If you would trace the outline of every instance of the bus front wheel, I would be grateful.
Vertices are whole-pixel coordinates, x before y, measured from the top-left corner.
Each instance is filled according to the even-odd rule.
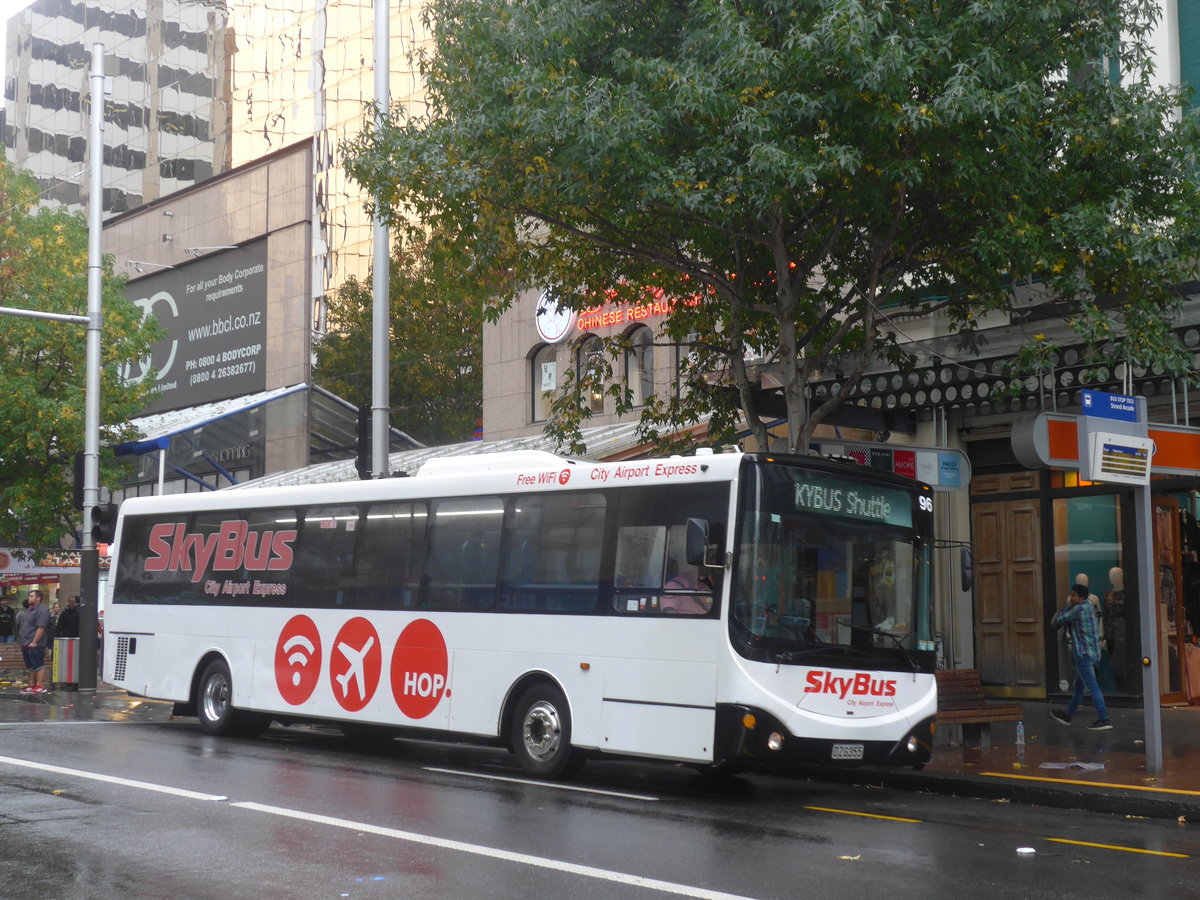
[[[196,708],[202,731],[208,734],[219,735],[229,734],[233,729],[235,716],[232,704],[232,685],[230,672],[226,663],[220,659],[211,661],[203,672],[198,687]]]
[[[263,733],[270,724],[270,717],[263,714],[236,710],[232,705],[232,682],[228,665],[220,658],[209,663],[203,672],[198,687],[196,709],[202,731],[208,734],[254,736]]]
[[[584,761],[582,755],[571,747],[571,727],[570,714],[565,697],[560,690],[550,684],[540,684],[527,689],[521,696],[515,708],[512,721],[512,740],[514,752],[521,766],[532,775],[544,778],[554,778],[577,771]]]

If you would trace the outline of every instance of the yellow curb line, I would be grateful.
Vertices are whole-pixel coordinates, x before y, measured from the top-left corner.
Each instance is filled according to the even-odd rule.
[[[900,822],[911,823],[921,823],[922,820],[911,818],[890,816],[886,815],[855,811],[813,806],[807,806],[803,808],[810,810],[829,813],[841,814]]]
[[[1134,785],[1067,779],[1059,779],[1044,777],[1019,775],[1006,773],[988,772],[981,772],[984,776],[1058,784],[1068,784],[1093,787],[1101,787],[1122,790],[1130,790],[1192,796],[1200,796],[1200,791],[1196,791]]]
[[[1114,845],[1072,840],[1060,838],[1045,838],[1046,841],[1072,845],[1119,851],[1183,859],[1191,857],[1187,854],[1163,851],[1158,851]]]

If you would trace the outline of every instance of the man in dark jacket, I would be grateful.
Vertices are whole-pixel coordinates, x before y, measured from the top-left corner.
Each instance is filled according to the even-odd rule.
[[[67,600],[67,605],[60,614],[57,623],[55,633],[55,637],[79,637],[79,618],[78,599],[77,595],[70,595]]]
[[[15,615],[10,606],[7,598],[0,598],[0,643],[11,643],[15,638]]]

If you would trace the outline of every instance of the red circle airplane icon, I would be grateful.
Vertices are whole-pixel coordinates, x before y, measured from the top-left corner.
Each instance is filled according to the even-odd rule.
[[[331,651],[330,671],[330,682],[334,696],[339,705],[348,711],[357,711],[365,707],[377,689],[382,669],[382,653],[377,632],[369,620],[357,617],[346,622],[338,632]]]
[[[284,701],[292,705],[300,705],[311,697],[319,680],[322,662],[321,642],[317,626],[307,615],[296,615],[284,625],[277,642],[274,665],[277,688]]]

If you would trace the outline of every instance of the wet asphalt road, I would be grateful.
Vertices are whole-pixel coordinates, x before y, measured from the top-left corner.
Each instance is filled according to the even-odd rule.
[[[209,738],[191,718],[171,721],[158,703],[116,711],[78,707],[36,718],[8,694],[0,697],[0,841],[0,896],[15,898],[173,897],[645,898],[649,897],[862,898],[867,896],[1132,897],[1190,896],[1200,876],[1200,826],[758,776],[715,782],[682,767],[655,763],[592,762],[566,786],[528,782],[503,749],[397,741],[383,751],[352,749],[341,735],[325,729],[273,727],[262,739]]]

